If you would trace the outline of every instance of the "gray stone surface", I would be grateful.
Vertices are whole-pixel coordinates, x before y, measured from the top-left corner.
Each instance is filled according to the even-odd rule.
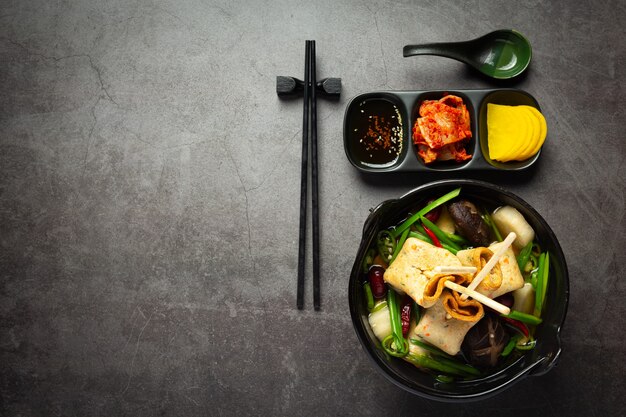
[[[2,0],[0,14],[0,414],[8,416],[165,415],[315,415],[624,416],[625,311],[624,143],[625,5],[618,1],[467,1],[386,1],[260,2],[187,0],[79,1]],[[560,364],[546,376],[527,379],[495,398],[463,406],[450,406],[415,398],[392,385],[373,368],[357,341],[347,309],[347,280],[368,208],[439,176],[365,177],[346,161],[341,140],[344,106],[355,94],[376,90],[474,88],[497,86],[455,61],[437,57],[402,58],[402,47],[408,43],[469,39],[496,28],[520,29],[533,43],[534,60],[526,77],[511,85],[528,91],[538,99],[549,123],[549,137],[537,169],[525,176],[462,174],[502,184],[534,205],[558,235],[569,262],[571,297]],[[319,102],[322,312],[313,312],[308,281],[306,310],[295,310],[301,123],[301,101],[280,101],[275,94],[275,75],[302,75],[305,39],[317,39],[318,77],[340,76],[344,87],[340,102]]]

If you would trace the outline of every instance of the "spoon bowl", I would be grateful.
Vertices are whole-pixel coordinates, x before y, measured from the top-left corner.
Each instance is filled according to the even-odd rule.
[[[497,79],[509,79],[518,76],[529,66],[532,56],[532,49],[528,40],[520,33],[514,30],[498,30],[475,39],[461,42],[447,42],[412,45],[408,45],[403,48],[404,57],[419,55],[434,55],[448,57],[465,63],[488,76]]]

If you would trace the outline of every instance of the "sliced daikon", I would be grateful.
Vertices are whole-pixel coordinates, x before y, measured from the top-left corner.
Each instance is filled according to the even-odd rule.
[[[521,249],[529,243],[533,241],[535,236],[535,232],[523,216],[516,208],[509,206],[503,206],[496,209],[492,214],[492,218],[501,233],[502,236],[506,236],[513,231],[517,236],[513,244],[517,249]]]
[[[374,312],[369,315],[368,320],[371,328],[377,338],[381,341],[391,334],[392,334],[391,324],[389,310],[387,305],[379,310]]]
[[[513,309],[527,314],[533,314],[535,299],[535,291],[530,283],[525,283],[523,287],[516,290],[512,292],[514,299]]]

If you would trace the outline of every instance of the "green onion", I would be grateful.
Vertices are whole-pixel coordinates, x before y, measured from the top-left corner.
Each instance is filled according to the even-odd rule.
[[[535,288],[535,305],[533,314],[538,317],[541,317],[542,301],[543,301],[542,294],[544,273],[544,269],[546,253],[541,253],[539,260],[539,264],[537,272],[537,280]]]
[[[541,253],[541,248],[538,243],[533,243],[532,253],[534,254],[538,257]]]
[[[436,347],[432,345],[415,338],[411,338],[410,343],[420,347],[421,348],[437,356],[446,357],[452,358],[453,357]]]
[[[399,253],[406,240],[409,233],[409,228],[402,233],[402,234],[396,245],[396,247],[393,254],[391,260],[390,258],[389,264],[391,264],[395,259]]]
[[[527,273],[531,272],[537,268],[538,264],[538,258],[535,254],[531,252],[529,259],[529,263],[527,263],[522,273]]]
[[[409,235],[409,237],[413,237],[431,244],[433,243],[431,239],[429,237],[417,232],[410,232]]]
[[[466,239],[461,236],[452,233],[444,232],[448,239],[461,246],[469,246],[470,244]]]
[[[426,355],[419,355],[412,353],[410,353],[404,357],[406,360],[420,367],[436,371],[443,372],[447,374],[466,377],[480,375],[474,372],[476,368],[471,368],[473,369],[472,373],[469,373],[443,362],[439,358],[435,359],[430,357]]]
[[[537,270],[532,272],[531,277],[531,284],[533,284],[533,286],[536,292],[536,297],[538,293],[538,292],[540,277],[540,272],[542,271],[545,258],[545,254],[541,253],[539,257],[538,262]]]
[[[372,265],[374,259],[376,255],[376,251],[375,249],[371,249],[367,251],[362,264],[362,269],[363,273],[367,273]]]
[[[520,253],[517,258],[519,269],[523,272],[531,254],[533,244],[534,243],[530,242],[520,251]]]
[[[442,374],[435,376],[435,378],[438,382],[443,383],[450,383],[454,382],[454,377],[448,375]]]
[[[368,311],[372,312],[372,311],[374,307],[374,300],[370,284],[369,282],[365,282],[363,286],[363,287],[365,294]]]
[[[537,284],[537,276],[538,274],[536,270],[532,272],[530,276],[530,281],[529,281],[535,290],[536,290]]]
[[[397,300],[395,291],[389,289],[387,295],[387,304],[389,310],[392,334],[390,336],[394,338],[387,343],[389,348],[388,353],[394,356],[403,357],[408,353],[408,342],[404,339],[402,331],[402,325],[400,309]],[[391,342],[395,343],[396,349],[395,354],[390,353],[394,351],[391,348]],[[383,347],[387,350],[384,343],[389,337],[389,335],[383,342]]]
[[[455,249],[457,251],[461,249],[458,245],[450,240],[447,236],[445,232],[444,232],[432,222],[425,217],[421,216],[420,219],[424,225],[430,229],[440,241],[441,245],[446,244],[450,247]]]
[[[421,314],[420,310],[420,306],[416,303],[414,301],[412,312],[414,316],[415,323],[419,323]]]
[[[459,250],[452,247],[445,243],[441,242],[440,242],[443,248],[456,255],[457,254]]]
[[[404,357],[408,361],[419,367],[454,375],[459,376],[466,376],[464,373],[458,370],[441,363],[435,359],[431,358],[426,355],[418,355],[410,353]]]
[[[494,235],[499,242],[502,242],[503,240],[502,236],[500,232],[494,222],[491,216],[487,210],[485,210],[482,216],[482,218],[485,222],[491,229]]]
[[[539,325],[542,321],[542,319],[535,316],[531,315],[515,310],[511,310],[510,314],[501,316],[506,317],[528,324],[533,325]]]
[[[395,238],[392,233],[388,230],[381,230],[377,236],[377,246],[379,255],[387,262],[390,258],[394,252],[396,248],[396,242]]]
[[[539,279],[538,279],[536,299],[535,308],[534,314],[538,317],[540,317],[545,304],[547,288],[549,276],[549,266],[550,260],[549,253],[545,252],[544,262],[541,268],[539,269],[538,274]]]
[[[460,194],[461,189],[460,187],[448,193],[429,204],[412,216],[395,229],[393,233],[394,237],[398,236],[407,229],[420,218],[420,217],[450,200],[456,197]]]
[[[501,356],[504,357],[508,356],[513,350],[517,344],[520,339],[520,335],[516,334],[515,335],[511,337],[509,341],[501,353]]]
[[[517,350],[527,351],[528,350],[532,350],[536,345],[536,340],[531,337],[526,343],[522,344],[517,344],[516,347]]]
[[[394,334],[389,334],[382,342],[382,346],[386,353],[392,356],[397,357],[405,357],[408,352],[408,344],[404,338],[401,338],[399,342],[396,338]],[[396,345],[394,350],[392,345],[394,342]],[[401,347],[398,346],[400,343]]]
[[[371,312],[376,312],[386,307],[387,305],[387,303],[384,299],[376,304],[375,305]]]
[[[465,373],[476,376],[480,375],[480,371],[477,369],[471,366],[458,361],[454,357],[434,346],[415,338],[411,338],[410,343],[415,345],[427,351],[431,354],[436,356],[438,361],[444,364],[452,367]]]
[[[441,363],[449,366],[462,372],[475,376],[480,376],[481,372],[476,368],[470,365],[465,364],[456,360],[445,357],[438,357],[437,360]]]
[[[402,339],[402,329],[400,309],[395,291],[391,290],[388,291],[387,300],[390,316],[391,325],[392,333]]]
[[[433,244],[432,240],[429,237],[417,232],[410,232],[408,237],[413,237],[431,244]],[[458,249],[456,249],[443,242],[440,242],[443,248],[451,252],[456,255],[458,251]]]

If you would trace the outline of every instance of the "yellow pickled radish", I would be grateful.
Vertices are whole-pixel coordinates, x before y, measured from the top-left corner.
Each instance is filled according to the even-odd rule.
[[[497,159],[504,158],[506,153],[508,150],[506,139],[509,135],[509,131],[510,121],[508,109],[503,106],[499,106],[488,103],[487,120],[489,156],[493,159]]]
[[[513,107],[500,105],[489,103],[487,116],[488,126],[488,140],[490,159],[497,160],[503,162],[512,160],[511,154],[519,144],[519,137],[525,135],[526,132],[522,132],[526,127],[526,123],[520,123],[520,117]]]
[[[488,103],[487,111],[488,145],[490,159],[502,162],[525,160],[537,153],[543,144],[547,133],[547,127],[544,116],[534,107],[525,105],[511,106]]]
[[[540,124],[535,114],[530,111],[531,106],[518,106],[521,114],[522,112],[530,125],[530,133],[527,140],[523,144],[517,151],[514,159],[518,161],[522,161],[526,159],[530,156],[534,154],[533,150],[536,146],[539,141],[541,129],[540,128]]]
[[[527,130],[527,123],[520,124],[520,115],[510,106],[504,106],[489,103],[487,114],[488,140],[489,155],[491,159],[505,162],[511,160],[511,154],[519,145],[521,140],[528,135]]]
[[[510,107],[505,109],[509,114],[507,121],[509,132],[505,141],[507,148],[503,155],[501,160],[509,160],[514,159],[519,152],[526,144],[526,137],[530,134],[528,131],[529,125],[528,123],[520,124],[519,122],[520,118],[526,118]]]
[[[531,106],[527,106],[529,111],[535,116],[539,124],[540,131],[537,142],[535,145],[536,146],[524,155],[528,158],[536,154],[540,150],[544,143],[547,135],[547,124],[545,118],[541,112],[537,109]]]
[[[507,135],[507,128],[509,124],[506,122],[507,112],[505,107],[488,103],[487,116],[487,127],[488,141],[489,155],[491,159],[495,159],[502,158],[506,150],[506,141],[493,139],[494,138],[505,138]]]
[[[536,108],[529,106],[524,106],[524,109],[530,114],[534,124],[535,124],[535,135],[532,141],[529,141],[525,148],[521,151],[520,155],[520,159],[523,160],[529,158],[538,152],[546,137],[547,129],[545,118],[543,116]]]
[[[539,130],[538,124],[535,123],[534,116],[524,109],[517,109],[516,107],[515,111],[520,119],[524,119],[526,128],[522,129],[525,133],[518,139],[516,146],[511,148],[511,151],[508,155],[511,161],[512,160],[520,161],[525,159],[522,155],[523,150],[527,147],[529,143],[534,143]]]
[[[523,110],[530,119],[529,119],[533,125],[533,134],[529,138],[525,145],[519,150],[518,160],[522,161],[532,155],[533,150],[537,145],[541,131],[538,120],[533,113],[532,113],[524,106]]]

